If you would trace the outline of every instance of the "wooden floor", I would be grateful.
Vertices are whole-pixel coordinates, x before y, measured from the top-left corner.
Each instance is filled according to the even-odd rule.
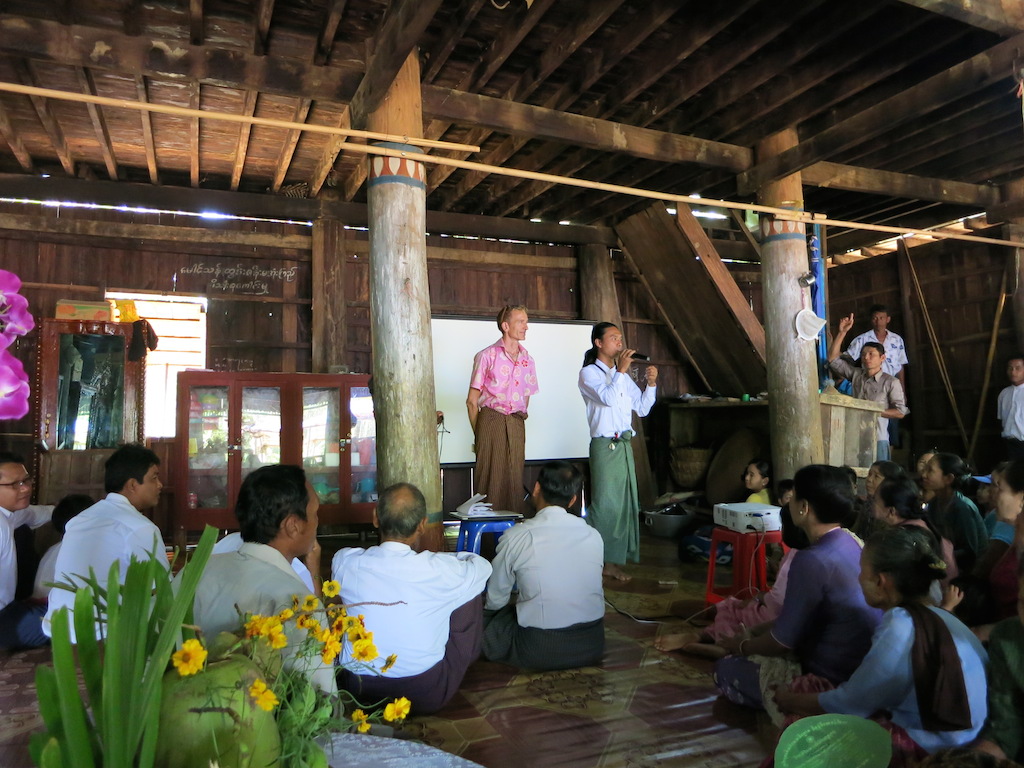
[[[702,607],[704,566],[677,562],[674,543],[644,536],[642,540],[642,563],[630,570],[636,577],[622,590],[606,589],[608,603],[645,620],[639,622],[609,608],[606,618],[606,652],[601,666],[561,672],[525,673],[507,666],[481,661],[474,663],[454,700],[436,716],[412,719],[405,727],[415,738],[491,768],[515,768],[561,766],[604,768],[658,766],[757,766],[766,755],[775,735],[765,718],[719,699],[711,681],[711,662],[656,651],[651,644],[656,635]],[[28,737],[40,725],[32,681],[35,666],[48,660],[48,650],[0,654],[0,767],[29,768]]]

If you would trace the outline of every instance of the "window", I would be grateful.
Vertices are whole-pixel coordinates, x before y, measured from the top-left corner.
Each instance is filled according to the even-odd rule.
[[[139,316],[149,321],[159,340],[158,349],[148,352],[146,362],[144,433],[146,437],[173,437],[175,433],[177,373],[187,369],[202,369],[206,367],[206,301],[205,297],[116,292],[107,291],[106,299],[133,300]]]

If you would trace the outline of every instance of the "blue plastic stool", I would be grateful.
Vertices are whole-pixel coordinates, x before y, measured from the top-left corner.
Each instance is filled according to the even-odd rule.
[[[487,532],[494,533],[496,543],[504,531],[512,527],[516,521],[512,519],[505,520],[487,520],[477,521],[467,520],[461,521],[456,551],[471,551],[480,555],[482,533]]]

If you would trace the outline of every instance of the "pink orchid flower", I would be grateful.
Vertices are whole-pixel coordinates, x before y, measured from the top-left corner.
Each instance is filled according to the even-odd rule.
[[[0,349],[8,347],[17,336],[24,336],[35,327],[34,319],[28,309],[28,300],[18,293],[21,286],[21,281],[14,273],[0,269]]]
[[[29,378],[24,369],[22,362],[16,358],[7,350],[3,348],[0,352],[0,419],[17,419],[26,415],[29,411]]]

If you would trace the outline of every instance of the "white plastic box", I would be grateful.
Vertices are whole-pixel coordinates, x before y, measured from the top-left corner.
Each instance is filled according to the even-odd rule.
[[[728,528],[735,531],[745,533],[754,532],[781,531],[781,507],[763,504],[742,502],[744,503],[722,503],[714,505],[713,514],[714,523]]]

